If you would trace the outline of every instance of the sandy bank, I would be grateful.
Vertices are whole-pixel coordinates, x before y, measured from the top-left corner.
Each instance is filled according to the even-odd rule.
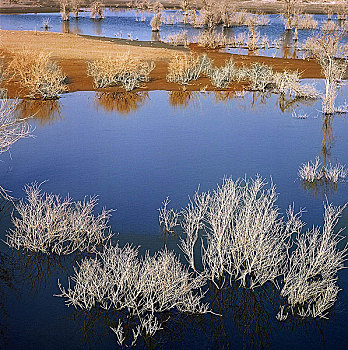
[[[297,59],[274,58],[259,56],[232,55],[214,50],[206,50],[195,45],[191,45],[189,49],[178,48],[167,45],[123,40],[117,40],[94,37],[94,38],[72,34],[67,34],[44,32],[18,31],[0,31],[0,52],[5,58],[5,62],[11,60],[11,53],[25,49],[50,52],[52,58],[58,62],[69,81],[69,92],[95,90],[92,79],[86,75],[87,62],[103,55],[111,55],[121,52],[129,52],[136,57],[146,60],[153,60],[157,66],[151,74],[151,81],[144,86],[141,90],[178,90],[182,89],[181,85],[166,82],[166,76],[169,62],[173,56],[184,51],[188,52],[207,53],[214,61],[217,66],[221,65],[232,56],[237,65],[248,64],[255,62],[261,62],[273,67],[275,71],[292,70],[299,70],[304,78],[322,78],[320,67],[315,60],[306,61]],[[197,91],[203,89],[208,90],[216,90],[205,77],[187,86],[188,90]],[[23,93],[16,82],[6,82],[2,85],[7,88],[10,97],[22,97]],[[243,84],[235,84],[228,90],[236,90],[243,89]],[[117,88],[102,89],[104,91],[116,91],[121,89]]]

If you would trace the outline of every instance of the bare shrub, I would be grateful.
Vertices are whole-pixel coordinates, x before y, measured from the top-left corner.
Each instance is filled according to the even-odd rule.
[[[11,76],[10,80],[17,80],[23,89],[28,93],[28,97],[33,98],[54,99],[58,98],[61,93],[67,91],[67,87],[65,84],[66,77],[56,63],[50,59],[50,54],[42,52],[38,53],[33,51],[25,50],[19,52],[13,53],[13,57],[8,67]]]
[[[126,91],[130,91],[137,87],[140,87],[142,83],[149,81],[150,72],[154,69],[155,65],[154,62],[145,62],[131,56],[129,52],[126,54],[117,54],[112,57],[110,56],[105,56],[94,61],[88,63],[88,67],[87,74],[93,77],[95,86],[99,88],[122,85]]]
[[[227,61],[225,65],[221,67],[211,67],[208,71],[207,75],[208,75],[213,85],[219,88],[227,88],[232,81],[235,80],[239,80],[239,69],[235,66],[234,61],[232,58]]]
[[[71,0],[71,11],[74,15],[76,19],[79,17],[79,13],[81,10],[82,5],[82,1],[80,0]]]
[[[199,34],[195,39],[195,40],[198,44],[200,46],[213,49],[221,47],[225,47],[227,43],[227,39],[225,35],[223,33],[219,33],[213,30],[214,31],[204,31],[200,33]]]
[[[165,201],[162,202],[162,207],[158,209],[159,211],[159,222],[160,226],[162,226],[165,233],[172,233],[174,229],[178,224],[178,221],[179,213],[178,213],[172,209],[168,209],[167,207],[170,201],[168,196]]]
[[[161,13],[155,13],[150,23],[153,32],[157,32],[159,31],[161,26],[163,22],[162,15]]]
[[[75,274],[71,279],[75,284],[65,289],[58,281],[61,292],[60,297],[66,298],[66,304],[88,310],[99,304],[104,309],[114,309],[122,311],[125,315],[123,320],[119,319],[118,324],[113,330],[120,345],[126,341],[134,346],[139,336],[150,337],[163,327],[159,317],[162,313],[173,310],[190,313],[208,313],[208,306],[201,303],[204,294],[199,290],[205,283],[204,279],[195,276],[185,267],[181,264],[177,256],[166,249],[160,251],[151,256],[147,252],[144,257],[138,259],[138,249],[127,244],[121,248],[118,244],[115,246],[105,246],[103,252],[97,252],[95,258],[85,258],[75,270]],[[132,333],[124,334],[122,324],[136,321]]]
[[[333,165],[330,163],[324,166],[321,162],[319,157],[316,157],[315,162],[312,161],[302,164],[298,172],[299,178],[303,181],[312,183],[318,181],[325,180],[335,184],[339,181],[344,181],[347,175],[347,171],[344,165],[339,164]]]
[[[328,32],[332,31],[330,32],[338,31],[340,29],[337,23],[333,21],[329,20],[331,21],[323,22],[322,26],[322,30],[325,31],[330,31]]]
[[[318,27],[318,23],[313,17],[313,15],[307,14],[298,17],[296,24],[296,28],[301,30],[302,29],[315,29]]]
[[[244,70],[244,78],[250,82],[250,88],[253,90],[265,91],[273,81],[273,70],[268,66],[264,64],[257,63],[253,63],[251,66]]]
[[[210,68],[211,62],[209,58],[205,55],[197,56],[199,55],[191,55],[181,54],[176,56],[169,62],[167,78],[167,81],[182,84],[188,84],[191,80],[196,80]]]
[[[341,57],[344,57],[343,46],[341,45],[342,33],[336,32],[338,33],[328,34],[323,33],[306,41],[306,47],[310,54],[316,57],[322,68],[322,71],[325,77],[325,94],[322,98],[323,101],[322,106],[322,110],[324,114],[333,114],[336,112],[335,103],[339,87],[347,68],[347,62]]]
[[[175,34],[169,35],[167,36],[166,41],[175,46],[188,46],[190,43],[186,30],[184,30],[180,32]]]
[[[193,200],[183,212],[182,228],[185,236],[181,241],[181,248],[192,268],[196,269],[194,249],[199,236],[204,232],[205,236],[201,244],[201,257],[205,275],[211,280],[217,284],[227,275],[230,279],[240,280],[242,285],[254,288],[262,285],[268,281],[274,281],[282,273],[286,260],[286,251],[291,234],[301,228],[302,224],[292,210],[288,210],[288,222],[284,221],[275,205],[277,195],[273,185],[268,189],[264,189],[265,181],[260,177],[250,180],[234,181],[230,178],[225,178],[220,186],[211,193],[196,194]]]
[[[340,250],[338,248],[339,242],[344,238],[340,236],[341,231],[335,234],[335,227],[346,205],[342,207],[336,207],[328,204],[325,206],[324,221],[324,225],[322,229],[315,227],[303,234],[298,234],[295,240],[295,249],[292,253],[289,258],[287,269],[284,275],[284,285],[281,291],[281,296],[286,298],[292,313],[296,313],[302,317],[314,317],[327,318],[329,309],[332,307],[336,300],[339,289],[337,285],[337,272],[344,267],[344,262],[346,259],[348,250],[347,246]]]
[[[60,7],[60,11],[61,15],[63,21],[69,21],[69,18],[71,10],[71,4],[70,0],[59,0]]]
[[[80,202],[73,202],[69,197],[62,199],[57,195],[42,193],[39,185],[34,184],[25,186],[27,198],[26,203],[22,200],[15,204],[15,209],[19,216],[13,216],[12,221],[14,228],[9,230],[6,243],[11,247],[18,250],[21,249],[48,254],[54,253],[60,255],[70,254],[77,251],[90,251],[110,238],[110,233],[108,229],[108,222],[111,211],[104,210],[97,216],[93,216],[93,211],[97,203],[97,197],[86,198]]]
[[[51,28],[50,22],[50,18],[43,18],[42,22],[43,26],[43,27],[46,31],[50,28]]]
[[[15,143],[20,139],[25,138],[31,136],[32,128],[25,119],[15,119],[15,111],[17,107],[17,102],[10,102],[6,100],[1,100],[0,107],[0,154],[5,152]]]
[[[298,175],[301,180],[308,182],[313,182],[319,180],[323,177],[322,169],[322,165],[319,157],[316,157],[314,162],[310,161],[301,165],[298,172]]]
[[[104,18],[105,6],[102,2],[98,1],[95,1],[91,3],[90,7],[91,17],[95,19],[102,19]]]

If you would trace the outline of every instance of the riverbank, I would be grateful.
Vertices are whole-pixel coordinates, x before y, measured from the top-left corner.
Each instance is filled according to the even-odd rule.
[[[315,60],[306,60],[245,55],[233,55],[215,50],[207,50],[192,44],[189,48],[177,47],[162,43],[144,42],[69,34],[55,33],[51,32],[17,31],[0,30],[0,36],[1,42],[0,53],[4,58],[5,64],[10,61],[13,53],[24,49],[50,53],[52,58],[60,65],[69,82],[68,86],[69,92],[82,91],[118,91],[123,89],[117,87],[102,89],[95,89],[92,78],[87,75],[87,62],[94,60],[103,56],[130,52],[132,56],[140,59],[154,61],[156,65],[150,76],[150,81],[139,90],[158,90],[177,91],[183,89],[181,85],[167,82],[166,77],[170,60],[177,54],[194,52],[195,53],[206,53],[218,67],[222,65],[232,56],[237,66],[253,64],[251,63],[257,62],[269,65],[276,71],[291,70],[297,70],[302,73],[302,77],[307,79],[322,78],[321,68]],[[197,91],[203,90],[210,91],[216,90],[207,78],[202,78],[186,86],[186,90]],[[17,81],[5,81],[1,86],[7,89],[9,97],[24,97]],[[245,84],[236,83],[227,90],[231,91],[246,89]]]
[[[0,6],[0,14],[40,13],[59,12],[60,10],[58,1],[38,0],[19,0],[15,2],[8,0],[3,0]],[[251,12],[261,12],[271,14],[283,13],[286,6],[283,1],[271,0],[243,0],[241,1],[235,1],[236,10],[245,10]],[[304,13],[317,14],[327,14],[329,9],[334,12],[334,11],[337,6],[337,2],[328,2],[315,0],[315,1],[300,2],[301,9]],[[128,8],[130,1],[128,0],[104,0],[103,2],[107,7],[114,8]],[[180,8],[181,0],[166,0],[164,1],[159,1],[168,9],[176,9]],[[201,1],[193,1],[192,8],[201,9]],[[87,1],[82,1],[82,6],[87,7],[89,2]]]

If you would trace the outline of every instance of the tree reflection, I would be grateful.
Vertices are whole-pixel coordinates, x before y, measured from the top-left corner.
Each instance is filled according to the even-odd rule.
[[[148,92],[144,91],[140,91],[136,92],[130,91],[132,92],[97,92],[95,95],[95,99],[96,105],[101,107],[107,112],[111,112],[115,111],[121,114],[127,115],[131,112],[135,111],[141,107],[149,97]]]
[[[24,119],[31,118],[35,119],[39,122],[41,126],[47,125],[51,125],[62,118],[61,109],[61,103],[57,100],[34,100],[24,99],[20,101],[16,107],[16,111],[20,118]]]

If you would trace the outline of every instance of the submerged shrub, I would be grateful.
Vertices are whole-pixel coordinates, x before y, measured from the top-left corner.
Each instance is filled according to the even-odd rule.
[[[290,209],[288,213],[288,222],[283,220],[276,205],[277,195],[273,184],[269,189],[265,189],[266,182],[260,176],[250,180],[234,181],[230,178],[224,179],[222,185],[211,193],[196,194],[193,200],[183,211],[183,218],[181,225],[185,236],[181,241],[181,248],[192,268],[196,271],[195,252],[195,247],[200,235],[205,231],[205,237],[201,242],[201,262],[206,276],[216,284],[223,283],[225,276],[231,280],[239,280],[243,286],[257,287],[269,282],[274,282],[283,272],[287,256],[287,249],[291,234],[301,228],[302,224]]]
[[[95,19],[100,19],[104,18],[105,5],[100,1],[95,1],[91,3],[90,7],[91,17]]]
[[[122,85],[126,91],[130,91],[137,87],[140,87],[142,82],[148,82],[150,73],[154,69],[155,65],[154,62],[144,62],[136,58],[132,57],[129,52],[126,54],[117,54],[112,57],[110,56],[105,56],[92,62],[88,62],[88,67],[87,74],[93,77],[95,86],[101,88]]]
[[[268,66],[263,64],[257,63],[253,63],[252,66],[244,70],[244,78],[250,82],[250,86],[252,90],[254,90],[265,91],[266,87],[267,89],[273,81],[273,70]]]
[[[166,249],[159,251],[152,256],[147,252],[144,257],[138,258],[138,249],[127,244],[122,248],[117,244],[116,246],[106,245],[102,252],[97,252],[95,258],[85,258],[75,270],[75,274],[71,279],[75,284],[65,289],[59,282],[60,296],[66,298],[66,304],[88,310],[98,305],[105,309],[115,309],[123,312],[123,318],[119,318],[118,325],[112,328],[117,337],[119,345],[123,345],[124,341],[129,341],[131,345],[135,344],[139,336],[151,337],[163,327],[159,317],[163,312],[173,311],[198,314],[208,312],[208,306],[201,303],[204,296],[200,291],[205,282],[201,277],[196,277],[181,263],[176,255]],[[129,320],[136,323],[132,332],[124,333],[122,324],[129,324]]]
[[[336,183],[341,180],[342,181],[347,177],[347,171],[343,165],[339,164],[333,165],[329,162],[325,167],[321,162],[319,157],[316,157],[315,162],[312,161],[302,164],[298,172],[299,177],[303,181],[312,183],[317,181],[326,180],[332,183]]]
[[[167,78],[167,81],[182,84],[188,84],[191,80],[196,80],[203,74],[207,72],[211,65],[210,59],[205,55],[196,56],[191,54],[189,55],[184,54],[180,54],[175,56],[169,63]]]
[[[58,64],[50,59],[50,54],[42,52],[38,53],[33,51],[23,50],[24,51],[17,52],[13,54],[13,58],[9,65],[8,69],[12,76],[12,80],[17,80],[23,89],[28,93],[28,97],[32,98],[55,99],[59,98],[59,95],[67,90],[65,83],[66,78]]]
[[[94,216],[93,211],[97,203],[97,197],[86,198],[82,201],[74,202],[68,197],[64,199],[56,195],[41,192],[40,186],[33,184],[25,187],[27,198],[27,202],[21,201],[15,204],[15,209],[19,216],[13,216],[12,221],[14,228],[10,229],[7,235],[7,243],[11,248],[20,249],[48,254],[54,253],[60,255],[70,254],[77,251],[90,251],[110,238],[108,226],[108,222],[110,215],[110,211],[103,209],[100,215]]]
[[[346,205],[342,207],[334,207],[330,204],[325,206],[324,223],[322,229],[315,227],[303,234],[298,234],[295,240],[295,249],[290,256],[284,277],[284,284],[281,290],[281,296],[285,297],[292,312],[297,314],[302,317],[314,317],[327,318],[328,311],[335,303],[339,289],[337,285],[337,272],[344,267],[344,263],[348,251],[347,246],[341,250],[338,249],[339,242],[344,238],[340,236],[341,231],[335,234],[335,227]]]

